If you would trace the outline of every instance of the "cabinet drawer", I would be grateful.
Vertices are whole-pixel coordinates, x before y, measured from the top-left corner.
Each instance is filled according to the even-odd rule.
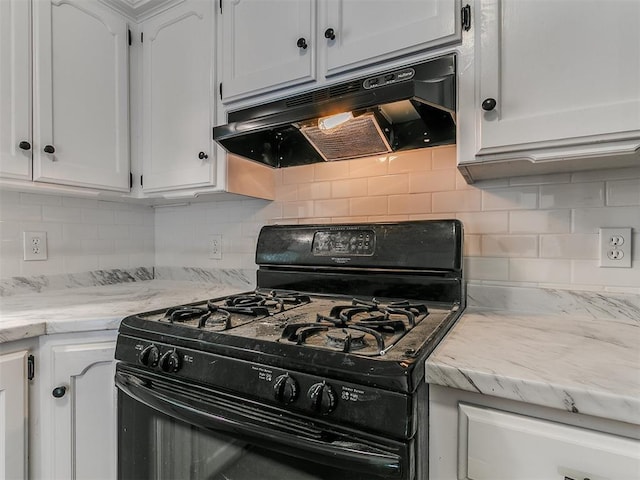
[[[628,438],[492,409],[459,404],[460,443],[459,448],[459,478],[474,480],[494,480],[498,479],[523,480],[553,479],[636,480],[640,477],[640,441]]]

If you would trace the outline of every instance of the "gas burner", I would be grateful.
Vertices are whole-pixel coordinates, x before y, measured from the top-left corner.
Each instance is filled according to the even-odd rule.
[[[294,306],[312,302],[309,296],[296,292],[284,290],[273,290],[268,293],[262,293],[258,292],[247,294],[235,295],[225,299],[223,308],[233,313],[247,314],[257,316],[267,316],[274,312],[282,312],[289,306]]]
[[[346,352],[354,350],[358,350],[366,347],[365,332],[360,331],[349,328],[341,328],[343,329],[338,329],[327,331],[326,335],[327,345],[338,348]]]
[[[165,313],[163,319],[171,323],[181,323],[186,322],[192,319],[196,318],[200,319],[201,317],[206,316],[209,312],[207,309],[199,307],[189,306],[176,306],[168,309]]]
[[[370,328],[358,324],[342,325],[336,325],[333,319],[317,314],[317,323],[288,324],[282,331],[281,339],[303,346],[310,346],[340,351],[347,353],[357,350],[362,355],[371,356],[384,355],[389,347],[395,343],[404,333],[404,329],[395,333],[388,329],[380,328]]]
[[[334,322],[339,320],[343,324],[348,324],[354,321],[372,326],[381,326],[386,323],[393,326],[398,321],[397,317],[406,319],[409,328],[413,328],[417,322],[428,315],[428,309],[426,305],[413,303],[405,300],[383,304],[375,298],[369,301],[353,298],[351,305],[337,305],[332,308],[329,315],[326,319],[330,319]]]

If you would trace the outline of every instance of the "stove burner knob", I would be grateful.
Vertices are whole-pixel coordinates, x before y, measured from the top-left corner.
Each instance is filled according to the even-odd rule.
[[[146,366],[154,367],[158,364],[159,358],[159,350],[155,345],[151,344],[142,350],[139,355],[139,359],[140,363]]]
[[[298,394],[298,385],[295,379],[288,374],[284,374],[277,377],[274,384],[274,396],[277,401],[286,405],[296,401]]]
[[[174,349],[163,354],[159,361],[159,365],[161,370],[168,373],[173,373],[178,371],[181,366],[180,361],[180,357],[176,350]]]
[[[312,385],[308,392],[308,395],[311,401],[311,406],[313,410],[324,415],[332,412],[335,408],[337,399],[335,391],[330,385],[323,381],[323,382]]]

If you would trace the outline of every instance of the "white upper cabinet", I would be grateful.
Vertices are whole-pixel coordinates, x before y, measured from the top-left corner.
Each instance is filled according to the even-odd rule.
[[[422,51],[460,39],[459,12],[460,1],[454,0],[324,0],[317,2],[313,0],[222,0],[221,24],[222,34],[222,100],[228,102],[316,80],[322,84],[328,77]]]
[[[142,24],[142,134],[143,188],[144,192],[152,192],[215,185],[216,175],[212,130],[215,102],[213,81],[214,43],[213,10],[217,3],[203,0],[188,0],[151,18]]]
[[[575,166],[594,167],[595,160],[606,164],[605,156],[639,160],[637,153],[640,145],[640,2],[625,0],[585,0],[580,2],[545,0],[478,0],[475,4],[474,33],[465,43],[468,48],[459,58],[460,122],[461,129],[459,160],[461,164],[495,160],[522,158],[535,162],[580,157],[596,159]],[[537,172],[544,173],[543,167],[539,166]],[[564,168],[559,163],[554,169]]]
[[[449,0],[327,0],[319,3],[320,7],[326,9],[326,25],[319,34],[326,45],[326,63],[328,75],[409,54],[432,47],[455,41],[460,38],[460,28],[457,14],[460,2]]]
[[[223,48],[222,53],[223,66],[222,71],[222,99],[229,100],[245,94],[257,94],[274,88],[294,85],[315,80],[316,24],[315,0],[300,0],[293,2],[289,0],[223,0],[221,22]]]
[[[33,0],[34,62],[34,133],[33,146],[34,180],[38,181],[122,191],[129,191],[128,67],[128,28],[125,20],[96,0]]]
[[[0,176],[7,178],[31,180],[32,163],[31,156],[31,46],[31,2],[23,0],[1,0],[0,5]]]

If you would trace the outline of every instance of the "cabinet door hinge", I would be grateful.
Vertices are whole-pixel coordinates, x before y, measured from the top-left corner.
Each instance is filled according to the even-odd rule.
[[[130,189],[133,188],[133,174],[134,173],[130,172]]]
[[[142,31],[140,35],[141,39],[141,43],[143,43],[143,37],[144,33]]]
[[[140,182],[142,188],[143,185],[143,175],[140,176]]]
[[[467,4],[467,5],[463,7],[461,13],[461,17],[462,29],[465,31],[469,31],[471,27],[471,9],[470,5]]]
[[[219,93],[221,100],[222,98],[222,91],[223,93],[222,81],[219,85]]]
[[[33,355],[29,355],[27,361],[27,376],[28,380],[33,380],[35,375],[35,359]]]
[[[220,15],[221,13],[222,15],[223,9],[222,4],[222,0],[219,0]]]
[[[128,29],[128,45],[131,46],[132,44],[132,34],[130,29]]]

